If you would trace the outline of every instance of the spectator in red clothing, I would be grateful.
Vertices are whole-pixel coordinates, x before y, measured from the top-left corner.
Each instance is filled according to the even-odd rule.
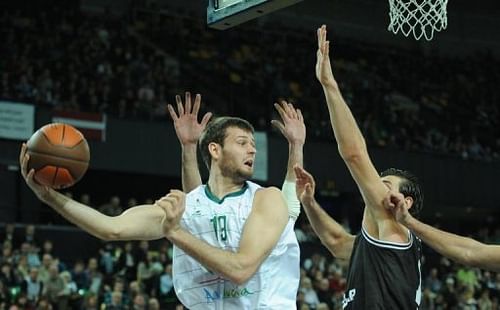
[[[342,273],[342,270],[338,269],[334,269],[331,273],[331,274],[329,278],[330,285],[330,289],[334,292],[343,292],[346,288],[346,280]]]

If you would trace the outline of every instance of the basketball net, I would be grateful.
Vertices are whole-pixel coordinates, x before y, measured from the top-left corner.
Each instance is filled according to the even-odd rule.
[[[387,29],[395,34],[396,34],[400,31],[407,37],[412,33],[417,41],[422,38],[422,37],[429,41],[433,39],[434,31],[440,31],[447,28],[447,6],[448,0],[389,0],[390,12],[389,11],[390,23]]]

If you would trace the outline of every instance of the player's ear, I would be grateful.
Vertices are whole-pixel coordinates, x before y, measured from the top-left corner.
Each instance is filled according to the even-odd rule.
[[[219,144],[214,142],[211,142],[208,146],[208,147],[210,154],[213,159],[217,159],[221,156],[220,155],[221,148]]]
[[[408,209],[410,209],[413,205],[414,202],[413,197],[410,196],[406,196],[405,199],[407,206],[408,204]]]

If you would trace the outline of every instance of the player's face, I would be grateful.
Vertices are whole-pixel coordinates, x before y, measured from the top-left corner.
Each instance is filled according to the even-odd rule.
[[[391,190],[394,190],[399,192],[400,182],[401,182],[401,178],[396,176],[390,175],[386,175],[388,176],[381,177],[382,182]]]
[[[247,180],[253,175],[253,173],[256,151],[254,137],[252,133],[236,127],[230,127],[226,129],[226,136],[224,141],[224,145],[222,149],[222,154],[220,162],[220,167],[223,175],[230,177]]]

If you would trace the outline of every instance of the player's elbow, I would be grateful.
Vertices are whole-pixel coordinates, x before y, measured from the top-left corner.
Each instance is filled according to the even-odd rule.
[[[476,267],[481,267],[483,263],[483,259],[482,259],[484,255],[482,255],[486,247],[485,245],[479,244],[472,248],[467,248],[463,250],[462,251],[461,259],[458,260],[459,263],[467,266]],[[472,242],[476,243],[475,241]]]
[[[104,241],[110,242],[111,241],[119,241],[124,239],[121,236],[124,234],[118,229],[107,229],[109,230],[102,231],[96,234],[96,237]]]
[[[229,278],[230,281],[239,286],[243,285],[244,284],[249,281],[249,280],[253,275],[254,274],[247,271],[241,270],[242,271],[237,271],[230,275]]]
[[[91,235],[98,239],[108,242],[112,241],[116,241],[118,240],[114,234],[106,231],[96,230],[98,231],[88,231]]]
[[[355,237],[347,233],[343,236],[329,236],[324,238],[320,238],[322,243],[330,252],[335,258],[342,259],[349,259],[352,250],[354,239]]]
[[[482,264],[478,256],[474,251],[468,249],[464,251],[463,250],[462,255],[455,259],[457,263],[467,266],[472,267],[478,267]]]
[[[366,148],[362,147],[362,145],[354,145],[346,147],[341,147],[339,144],[339,152],[343,160],[348,163],[354,163],[358,162],[367,155]]]
[[[230,275],[228,275],[229,280],[238,285],[242,285],[249,281],[250,278],[254,275],[258,268],[260,264],[252,262],[249,258],[238,259],[236,266],[232,271]]]
[[[117,241],[124,240],[126,231],[124,227],[118,223],[116,223],[116,218],[112,218],[108,225],[106,225],[96,232],[95,236],[100,239],[106,241]]]

